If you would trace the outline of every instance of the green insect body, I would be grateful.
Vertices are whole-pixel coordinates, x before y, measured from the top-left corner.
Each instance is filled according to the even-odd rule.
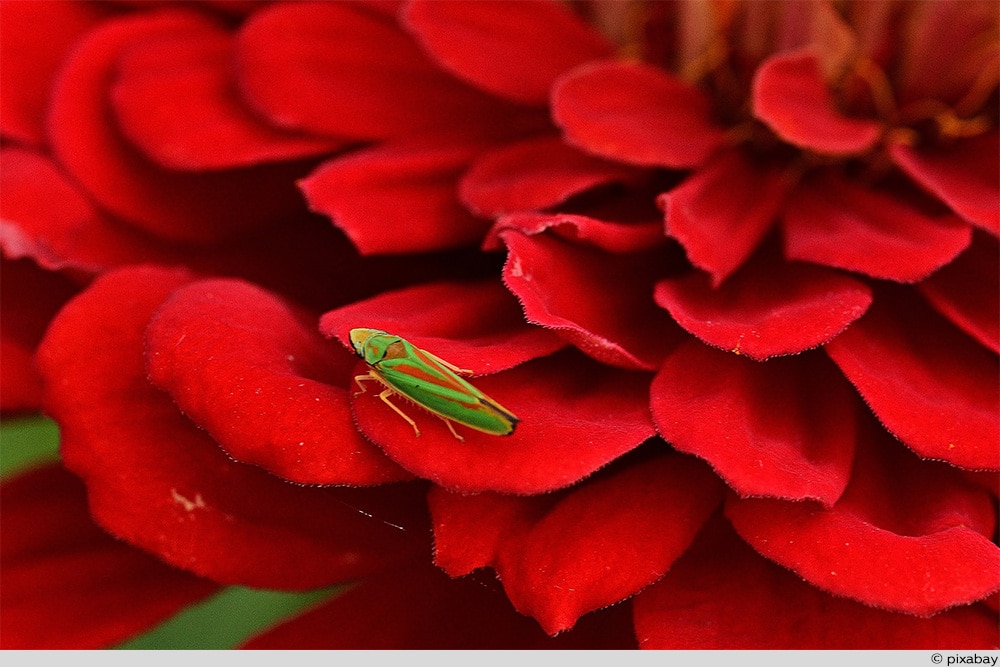
[[[452,421],[488,434],[507,435],[512,433],[520,419],[458,375],[472,372],[457,367],[412,344],[398,336],[374,329],[356,328],[350,331],[350,339],[355,352],[369,365],[369,373],[354,377],[361,390],[356,396],[366,392],[364,381],[375,380],[386,387],[378,397],[410,424],[418,437],[420,432],[415,422],[389,399],[394,395],[400,395],[441,418],[458,440],[465,440],[455,431]]]

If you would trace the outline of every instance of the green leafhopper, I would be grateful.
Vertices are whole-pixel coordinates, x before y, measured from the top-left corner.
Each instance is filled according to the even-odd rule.
[[[472,372],[457,367],[395,335],[369,328],[354,328],[349,335],[354,351],[369,365],[369,373],[354,377],[361,390],[356,396],[366,392],[364,381],[376,380],[386,387],[378,397],[411,425],[418,437],[420,432],[415,422],[396,405],[389,400],[392,395],[400,395],[441,418],[458,440],[465,440],[454,430],[453,421],[485,433],[496,435],[510,435],[519,421],[512,413],[458,375]]]

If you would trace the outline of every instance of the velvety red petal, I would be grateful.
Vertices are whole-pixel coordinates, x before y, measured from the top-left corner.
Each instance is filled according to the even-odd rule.
[[[567,5],[546,0],[534,0],[518,2],[489,1],[463,3],[414,0],[403,10],[402,19],[428,52],[447,70],[478,88],[521,103],[545,105],[555,79],[564,72],[587,61],[612,56],[612,46],[607,39],[575,15]]]
[[[605,62],[581,66],[557,81],[552,91],[552,116],[569,142],[588,152],[630,164],[676,168],[688,168],[700,165],[724,140],[724,132],[710,121],[710,101],[701,91],[663,71],[645,64],[618,62]]]
[[[882,131],[880,123],[874,121],[848,117],[838,109],[824,79],[818,56],[808,51],[775,54],[757,68],[753,81],[753,115],[766,124],[780,137],[798,147],[826,154],[843,155],[862,153],[873,148],[879,139]]]
[[[462,492],[494,491],[518,494],[542,493],[573,484],[655,435],[648,408],[648,375],[604,367],[571,350],[545,358],[527,363],[505,372],[473,380],[472,384],[520,418],[514,433],[503,438],[455,425],[464,442],[455,438],[440,418],[396,397],[396,404],[416,422],[421,434],[416,436],[414,429],[371,391],[353,398],[353,406],[359,429],[404,468],[443,487]],[[360,362],[355,374],[363,374],[368,368]]]
[[[994,352],[1000,352],[1000,258],[1000,246],[995,238],[981,232],[974,236],[972,245],[955,260],[919,284],[918,288],[934,307],[954,324]]]
[[[473,578],[452,580],[434,568],[422,566],[371,578],[329,602],[253,638],[243,648],[254,650],[273,649],[350,650],[535,650],[634,649],[635,645],[628,607],[624,605],[585,617],[576,629],[553,638],[546,636],[534,621],[514,611],[496,582]]]
[[[89,34],[72,54],[55,83],[48,123],[52,145],[57,160],[103,207],[147,231],[171,240],[204,242],[216,240],[292,216],[303,209],[293,180],[302,174],[303,166],[294,164],[202,174],[192,174],[166,170],[146,160],[117,132],[108,96],[121,58],[130,48],[150,40],[212,29],[210,23],[196,15],[178,12],[150,12],[110,20]]]
[[[997,409],[997,379],[1000,369],[996,355],[984,349],[955,328],[914,295],[898,290],[878,294],[867,314],[824,348],[888,429],[922,457],[944,460],[969,469],[997,469],[1000,458],[1000,416]]]
[[[833,597],[804,583],[799,577],[757,555],[734,535],[731,529],[720,522],[707,529],[664,578],[634,599],[634,622],[640,648],[652,650],[841,650],[990,649],[998,644],[996,616],[980,606],[963,607],[947,611],[928,619],[882,611],[846,599]]]
[[[42,649],[103,649],[145,630],[218,590],[216,584],[170,567],[155,558],[115,539],[95,526],[88,514],[84,487],[77,478],[56,465],[33,470],[5,482],[0,489],[0,520],[4,537],[0,551],[0,600],[4,617],[0,648],[7,650]]]
[[[495,250],[503,248],[502,233],[508,230],[518,231],[528,236],[535,236],[544,233],[572,242],[581,242],[610,253],[629,253],[652,249],[665,244],[661,226],[658,222],[643,222],[627,223],[611,222],[583,215],[556,213],[521,213],[504,216],[497,221],[484,242],[485,250]]]
[[[59,423],[65,464],[84,479],[92,512],[97,522],[117,537],[156,554],[169,563],[222,583],[281,589],[307,589],[361,577],[403,563],[428,549],[421,486],[398,484],[368,489],[306,487],[288,483],[255,467],[233,462],[208,435],[182,416],[168,395],[148,384],[143,351],[146,322],[165,299],[188,279],[183,273],[137,267],[105,274],[66,306],[51,325],[39,351],[39,364],[47,386],[46,409]]]
[[[849,487],[835,506],[825,510],[806,502],[795,503],[768,499],[729,499],[726,512],[740,536],[761,554],[790,569],[821,589],[882,609],[925,616],[982,599],[1000,589],[1000,548],[991,541],[996,529],[996,510],[988,492],[969,483],[960,472],[944,464],[919,460],[876,425],[865,422]]]
[[[964,219],[996,236],[1000,233],[1000,135],[996,131],[985,135],[959,140],[947,148],[929,149],[920,149],[898,144],[890,146],[890,154],[897,165],[922,187],[942,200]]]
[[[559,137],[546,136],[523,140],[488,151],[476,159],[459,183],[459,191],[462,201],[475,213],[488,217],[517,212],[537,210],[557,205],[573,196],[600,185],[636,179],[636,172],[630,168],[587,155],[567,145]],[[433,2],[434,5],[449,4]]]
[[[3,9],[3,19],[0,23],[0,78],[3,82],[3,94],[0,98],[0,134],[21,143],[39,146],[47,143],[45,120],[52,80],[72,45],[99,21],[103,11],[101,7],[93,3],[43,1],[6,2]]]
[[[176,291],[154,315],[147,330],[146,343],[150,381],[169,392],[181,411],[203,428],[237,461],[257,465],[287,480],[303,484],[342,484],[364,486],[412,478],[357,433],[350,410],[349,388],[355,357],[341,348],[324,340],[315,329],[316,317],[287,304],[275,296],[243,281],[205,280]]]
[[[874,277],[902,282],[918,281],[951,261],[969,245],[972,229],[952,216],[933,215],[912,204],[906,196],[872,188],[829,173],[824,176],[800,185],[791,197],[784,214],[785,251],[788,258],[807,261],[857,272]]]
[[[497,373],[536,358],[548,355],[566,345],[552,332],[526,324],[517,303],[498,281],[490,280],[485,282],[441,282],[416,285],[380,294],[326,313],[320,320],[320,331],[329,338],[336,338],[349,350],[353,350],[348,333],[354,328],[375,328],[401,336],[421,349],[425,349],[455,365],[479,375]]]
[[[670,455],[632,465],[577,487],[558,498],[540,497],[517,499],[489,494],[467,497],[432,488],[430,503],[435,529],[436,560],[440,565],[454,559],[452,549],[470,565],[464,542],[484,529],[495,541],[491,552],[481,548],[479,555],[489,558],[478,565],[494,567],[516,609],[537,619],[549,635],[571,628],[583,614],[622,601],[662,576],[687,547],[704,522],[719,505],[722,486],[707,468],[692,458]],[[511,502],[525,506],[511,513]],[[498,504],[502,517],[492,510]]]
[[[338,137],[373,139],[410,136],[418,132],[475,128],[502,123],[511,106],[468,86],[438,68],[391,16],[367,9],[358,3],[306,3],[278,3],[253,15],[241,28],[238,40],[238,68],[241,86],[249,103],[280,127],[306,130]]]
[[[651,409],[659,433],[677,449],[703,458],[741,495],[796,499],[813,498],[829,506],[837,500],[848,481],[856,440],[854,426],[857,403],[850,387],[821,353],[807,353],[794,357],[773,359],[762,364],[721,352],[691,340],[669,356],[651,386]]]
[[[234,40],[226,31],[213,25],[149,38],[131,47],[122,55],[110,95],[122,132],[151,159],[168,168],[184,170],[223,169],[298,158],[332,151],[346,142],[283,132],[266,124],[243,105],[233,78]]]
[[[788,263],[770,253],[760,253],[718,289],[713,287],[710,276],[694,272],[675,278],[665,279],[656,284],[654,298],[685,329],[712,346],[757,360],[779,355],[794,354],[827,342],[864,314],[872,300],[871,289],[860,281],[823,267],[794,262]]]
[[[500,229],[497,235],[508,251],[503,271],[504,282],[520,301],[528,321],[554,330],[587,354],[604,363],[631,369],[655,370],[663,358],[683,337],[682,332],[666,313],[657,307],[651,297],[654,279],[652,268],[661,269],[664,257],[656,251],[628,254],[613,254],[597,248],[564,240],[563,233],[534,233],[513,226]],[[553,226],[585,226],[586,219],[578,216],[554,216]]]
[[[380,146],[327,162],[299,184],[312,210],[330,217],[335,225],[344,231],[363,255],[413,253],[479,243],[488,227],[488,222],[469,213],[458,200],[457,181],[473,159],[484,147],[480,143],[424,142],[417,144],[392,144]]]

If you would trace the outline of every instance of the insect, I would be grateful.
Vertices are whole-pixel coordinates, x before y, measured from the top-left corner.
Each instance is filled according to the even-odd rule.
[[[369,365],[369,373],[354,378],[361,390],[355,396],[365,393],[365,381],[375,380],[386,387],[378,397],[411,425],[419,438],[420,432],[415,422],[389,399],[394,395],[400,395],[441,418],[458,441],[465,441],[455,430],[452,421],[485,433],[496,435],[510,435],[520,419],[458,375],[473,373],[455,366],[397,336],[380,330],[365,328],[354,328],[349,335],[354,351]]]

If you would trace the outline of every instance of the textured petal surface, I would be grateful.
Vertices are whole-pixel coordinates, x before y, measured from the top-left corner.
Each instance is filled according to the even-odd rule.
[[[143,355],[144,331],[151,314],[187,279],[184,274],[149,268],[137,268],[105,274],[63,309],[50,328],[39,352],[40,366],[47,385],[46,409],[60,424],[63,460],[86,482],[91,510],[100,525],[130,543],[155,553],[168,563],[223,583],[282,589],[307,589],[351,579],[397,565],[427,549],[420,485],[392,485],[371,489],[322,489],[290,484],[255,467],[232,462],[211,438],[182,416],[168,396],[148,383]]]
[[[493,566],[516,609],[537,619],[549,635],[571,628],[583,614],[621,601],[661,577],[688,546],[698,530],[719,504],[721,485],[706,467],[687,456],[667,455],[597,477],[557,498],[537,497],[521,499],[485,494],[468,497],[433,489],[429,499],[435,528],[436,561],[452,574],[461,574],[477,566]],[[479,549],[484,562],[471,561],[465,546],[468,536],[483,532],[495,540],[491,550]]]
[[[821,589],[883,609],[925,616],[982,599],[1000,589],[1000,548],[991,541],[996,529],[996,510],[988,492],[969,483],[960,472],[941,463],[920,461],[876,425],[865,422],[849,487],[835,507],[823,510],[807,502],[797,503],[765,499],[729,499],[726,512],[739,534],[761,554],[790,569]]]
[[[922,150],[902,145],[890,146],[890,153],[895,163],[920,185],[946,203],[959,215],[971,223],[995,235],[1000,235],[1000,146],[1000,134],[994,132],[981,136],[960,140],[946,148],[934,150]]]
[[[469,213],[458,200],[457,180],[484,145],[477,143],[424,142],[417,144],[383,145],[326,163],[301,182],[301,187],[311,209],[330,217],[335,225],[344,231],[363,255],[414,253],[473,244],[480,241],[488,228],[488,222]]]
[[[590,153],[636,165],[686,168],[700,165],[723,141],[723,131],[712,123],[709,117],[710,102],[701,91],[663,71],[644,64],[605,62],[581,66],[559,80],[552,91],[552,112],[554,121],[563,131],[568,142]]]
[[[996,616],[981,606],[956,608],[927,619],[879,610],[845,599],[831,596],[802,582],[799,577],[757,555],[734,535],[729,527],[720,521],[701,535],[692,547],[661,581],[640,594],[634,602],[635,627],[640,648],[654,650],[847,650],[988,649],[997,646]]]
[[[251,640],[243,648],[252,649],[371,650],[536,650],[635,649],[628,606],[621,606],[591,615],[582,620],[577,629],[552,638],[546,636],[533,620],[515,612],[495,582],[472,577],[455,581],[430,566],[370,578],[330,602],[282,624]]]
[[[87,511],[85,488],[78,479],[57,465],[36,469],[9,480],[0,487],[0,521],[4,537],[0,551],[0,600],[4,613],[1,647],[6,650],[43,649],[95,649],[108,647],[150,627],[217,591],[217,585],[166,565],[150,555],[121,543],[94,525]]]
[[[791,184],[777,167],[754,164],[748,156],[738,151],[722,152],[677,187],[661,195],[656,201],[663,211],[666,233],[679,241],[684,248],[691,263],[710,274],[714,285],[720,284],[748,258],[773,224]]]
[[[740,495],[797,499],[812,498],[830,506],[837,500],[848,482],[856,441],[854,425],[857,401],[848,385],[821,353],[808,353],[792,358],[773,359],[764,364],[742,359],[691,341],[669,356],[651,386],[651,406],[658,432],[678,449],[704,458]]]
[[[999,372],[997,356],[981,347],[932,310],[919,297],[900,291],[889,291],[883,295],[876,295],[875,303],[866,315],[824,348],[856,388],[885,427],[922,457],[943,460],[968,469],[996,469],[1000,463],[1000,415],[997,408],[997,378]]]
[[[316,316],[297,310],[274,295],[244,282],[216,280],[199,282],[176,291],[151,319],[146,338],[150,381],[168,391],[183,413],[202,427],[237,461],[257,465],[287,480],[303,484],[346,484],[360,486],[410,479],[409,475],[390,461],[357,432],[351,415],[348,394],[355,357],[323,339],[315,329]]]
[[[682,327],[710,345],[757,360],[779,355],[794,354],[817,346],[832,339],[863,314],[871,302],[871,289],[862,282],[822,267],[800,263],[787,263],[769,253],[750,262],[721,287],[713,290],[710,277],[698,272],[658,282],[653,297]]]
[[[824,79],[818,56],[811,52],[792,52],[772,56],[757,69],[753,81],[753,114],[784,140],[798,147],[826,154],[847,155],[865,152],[873,147],[879,139],[882,129],[878,122],[848,117],[838,109]]]
[[[174,12],[152,12],[113,19],[91,32],[72,54],[55,83],[48,123],[53,150],[58,161],[101,205],[147,231],[171,240],[204,242],[217,240],[291,216],[302,209],[292,180],[301,175],[303,166],[295,164],[220,172],[211,175],[189,174],[166,170],[144,159],[116,128],[110,108],[109,93],[122,55],[130,48],[151,39],[211,30],[211,24],[193,14]]]
[[[953,216],[931,214],[913,204],[907,194],[878,190],[830,174],[796,188],[784,213],[785,246],[787,258],[808,261],[857,272],[873,277],[903,282],[918,281],[952,260],[971,243],[971,229]]]
[[[567,5],[546,0],[532,0],[515,2],[490,0],[471,3],[416,0],[407,4],[402,15],[406,25],[420,41],[423,47],[445,68],[476,87],[515,101],[544,106],[554,81],[563,72],[586,61],[611,56],[612,46],[601,34],[577,17]]]

